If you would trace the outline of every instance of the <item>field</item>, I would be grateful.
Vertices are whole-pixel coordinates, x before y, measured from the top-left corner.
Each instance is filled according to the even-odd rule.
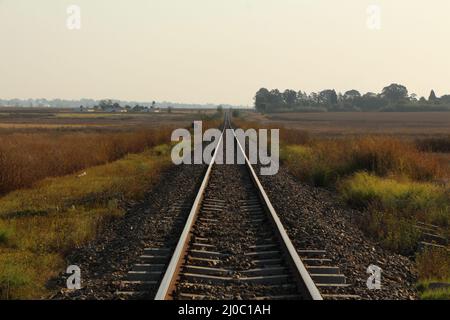
[[[215,116],[215,111],[182,111],[169,113],[129,114],[95,113],[89,114],[50,110],[9,110],[0,110],[0,299],[15,299],[48,297],[47,282],[64,270],[64,257],[72,250],[95,238],[105,222],[125,215],[123,203],[141,199],[159,179],[163,171],[171,166],[170,155],[170,138],[172,130],[178,128],[189,128],[192,120],[210,119]]]
[[[98,131],[99,130],[121,131],[138,128],[151,128],[163,126],[177,126],[177,127],[189,125],[190,121],[214,114],[215,110],[205,110],[201,111],[193,110],[174,110],[170,113],[163,111],[160,113],[104,113],[75,112],[70,110],[57,109],[45,109],[5,108],[0,108],[0,132],[13,132],[37,129],[82,130]]]
[[[437,246],[423,247],[422,242],[435,242],[424,236],[424,230],[418,226],[433,226],[443,240],[435,244],[448,245],[450,229],[450,113],[285,113],[265,115],[248,112],[239,123],[244,127],[268,127],[281,129],[281,163],[298,179],[316,187],[327,188],[338,194],[343,204],[361,210],[362,214],[356,218],[361,228],[367,236],[373,239],[385,248],[404,255],[416,260],[421,283],[419,287],[423,290],[423,298],[450,298],[448,287],[438,292],[426,291],[430,282],[447,283],[450,276],[450,251]]]
[[[389,135],[394,135],[398,137],[413,138],[435,136],[446,136],[450,135],[450,112],[359,112],[327,112],[325,113],[276,113],[264,115],[248,113],[250,119],[254,119],[259,121],[263,124],[273,125],[279,123],[288,128],[300,129],[322,136],[332,136],[330,137],[366,134]]]
[[[65,257],[72,250],[94,239],[105,223],[124,215],[123,202],[140,200],[158,181],[163,171],[170,167],[170,132],[176,128],[188,128],[193,120],[207,120],[206,126],[218,126],[222,115],[213,110],[175,110],[158,113],[82,113],[64,110],[44,109],[20,109],[2,108],[0,112],[0,299],[31,298],[48,297],[47,282],[63,270]],[[420,274],[420,286],[424,298],[448,298],[448,292],[428,290],[433,283],[448,282],[450,258],[447,250],[423,250],[418,246],[422,236],[415,226],[419,223],[437,226],[443,236],[450,236],[450,191],[448,182],[450,177],[450,113],[286,113],[263,115],[243,110],[234,122],[242,127],[281,128],[281,162],[295,178],[319,188],[326,188],[339,195],[343,205],[355,208],[362,214],[355,219],[367,236],[386,248],[415,260]]]

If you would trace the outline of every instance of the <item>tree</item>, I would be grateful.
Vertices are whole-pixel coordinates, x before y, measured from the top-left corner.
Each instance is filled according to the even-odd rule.
[[[377,95],[376,93],[370,92],[365,93],[360,99],[355,100],[355,105],[360,109],[364,111],[377,111],[381,109],[387,105],[387,99],[383,99],[380,95]]]
[[[101,100],[99,103],[99,108],[104,111],[105,110],[109,109],[113,107],[113,103],[112,100],[108,99],[106,100]]]
[[[361,98],[361,95],[359,91],[353,89],[353,90],[346,91],[343,96],[344,100],[348,100],[352,101],[358,98]]]
[[[269,108],[271,110],[278,108],[284,105],[284,102],[282,93],[277,89],[274,89],[270,91],[269,100],[270,105]]]
[[[283,97],[284,103],[289,107],[293,107],[297,102],[297,92],[293,90],[288,89],[284,91],[282,95]]]
[[[300,89],[297,94],[297,104],[304,105],[308,105],[308,94],[306,92],[302,92]]]
[[[256,110],[261,112],[265,112],[267,108],[267,104],[269,103],[269,98],[270,94],[269,90],[265,88],[260,88],[262,89],[259,89],[255,96],[254,101],[255,99],[255,106]]]
[[[430,102],[434,102],[438,100],[438,99],[434,91],[435,90],[431,90],[431,91],[428,101]]]
[[[450,95],[446,94],[447,95],[443,95],[440,99],[441,102],[446,104],[450,104]]]
[[[406,87],[402,85],[394,83],[384,88],[383,89],[381,95],[382,97],[387,99],[390,102],[398,102],[404,100],[408,98],[408,91]]]
[[[338,99],[337,95],[335,90],[327,89],[328,90],[324,90],[319,93],[319,102],[322,104],[330,106],[334,106],[337,105]]]
[[[313,103],[311,104],[319,104],[320,102],[319,94],[315,93],[316,92],[311,92],[309,96],[309,100]]]

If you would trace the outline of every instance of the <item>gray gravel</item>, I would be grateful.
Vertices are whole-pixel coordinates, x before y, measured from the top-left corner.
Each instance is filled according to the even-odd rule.
[[[361,212],[347,208],[341,204],[336,194],[325,189],[315,188],[300,182],[287,172],[287,168],[281,167],[279,173],[274,176],[260,176],[261,181],[297,250],[304,249],[325,249],[328,256],[347,278],[348,282],[353,285],[347,289],[341,290],[340,293],[359,295],[362,299],[417,299],[417,292],[414,285],[417,277],[417,273],[411,260],[406,257],[384,250],[376,243],[367,238],[357,226],[356,218],[361,215]],[[372,264],[382,267],[381,290],[368,290],[366,283],[368,276],[366,269]]]
[[[282,167],[278,175],[261,177],[262,182],[290,237],[297,249],[325,249],[335,265],[339,267],[352,286],[339,292],[358,295],[365,299],[414,299],[418,296],[414,286],[416,274],[413,263],[408,258],[389,252],[367,238],[359,229],[354,219],[362,213],[342,206],[334,193],[320,188],[314,188],[299,182]],[[172,167],[165,173],[160,181],[149,193],[144,201],[127,204],[127,215],[106,225],[97,239],[85,246],[74,251],[67,259],[67,265],[76,264],[82,268],[82,290],[71,292],[65,290],[65,278],[63,274],[48,285],[55,288],[60,292],[52,298],[59,299],[117,299],[115,292],[120,289],[120,281],[138,260],[145,247],[174,247],[184,225],[176,222],[177,217],[187,217],[188,210],[175,211],[170,209],[173,204],[192,204],[205,170],[204,166],[188,166]],[[383,268],[381,290],[368,290],[366,286],[367,275],[366,270],[371,263]]]
[[[205,166],[182,165],[177,167],[173,167],[163,174],[160,180],[146,196],[144,200],[139,202],[125,203],[127,215],[105,225],[98,238],[85,246],[75,250],[67,258],[67,265],[79,265],[82,273],[82,290],[68,292],[65,288],[66,279],[64,274],[50,282],[49,286],[59,291],[52,299],[117,299],[116,291],[121,289],[120,284],[126,274],[138,260],[144,249],[150,247],[174,247],[183,227],[183,223],[177,222],[176,217],[187,218],[190,209],[173,210],[173,204],[184,204],[191,205],[198,189],[205,171]]]

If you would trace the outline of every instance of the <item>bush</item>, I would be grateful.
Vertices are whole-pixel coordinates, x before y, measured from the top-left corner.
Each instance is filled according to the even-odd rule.
[[[370,205],[375,205],[384,209],[411,214],[416,212],[425,210],[446,208],[448,198],[444,190],[439,187],[429,183],[401,182],[391,179],[381,178],[365,172],[359,172],[342,182],[339,186],[340,193],[345,201],[350,204],[359,207],[366,207]]]
[[[437,157],[418,151],[413,145],[390,138],[375,138],[367,137],[354,139],[338,140],[307,141],[302,144],[308,148],[308,154],[295,147],[289,146],[285,147],[283,160],[285,160],[288,167],[293,170],[295,175],[317,186],[331,186],[341,179],[360,171],[366,171],[383,177],[396,176],[421,181],[431,181],[445,174],[448,170],[442,162]]]
[[[423,151],[430,152],[435,152],[450,153],[450,136],[446,137],[444,137],[420,139],[416,141],[417,148]]]
[[[444,248],[440,249],[436,248],[434,249],[429,249],[425,250],[417,255],[416,260],[419,276],[420,279],[430,282],[433,279],[438,282],[441,282],[450,279],[450,251]]]
[[[417,248],[420,237],[420,231],[412,225],[410,220],[402,217],[398,217],[394,212],[385,212],[374,210],[370,210],[362,220],[361,226],[363,230],[373,238],[380,242],[382,246],[391,250],[397,252],[407,255],[413,254]]]
[[[10,239],[12,233],[10,229],[8,228],[2,227],[0,224],[0,245],[5,244],[7,244],[9,239]]]

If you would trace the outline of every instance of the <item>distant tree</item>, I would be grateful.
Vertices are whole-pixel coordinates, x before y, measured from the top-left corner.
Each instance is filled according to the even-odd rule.
[[[101,100],[99,103],[99,108],[104,111],[105,110],[109,109],[113,107],[113,103],[112,100],[108,99],[106,100]]]
[[[300,89],[297,94],[297,104],[306,106],[307,104],[308,106],[308,99],[309,101],[308,94],[306,92],[302,92]]]
[[[426,101],[425,97],[422,96],[419,100],[420,103],[423,104],[427,102],[427,99]]]
[[[293,90],[288,89],[284,91],[282,95],[283,97],[284,103],[289,107],[293,107],[297,102],[297,92]]]
[[[172,113],[172,109],[173,109],[170,105],[168,108],[168,112],[169,114]]]
[[[446,104],[450,104],[450,94],[445,95],[441,96],[440,100],[441,102]]]
[[[409,100],[413,102],[417,102],[418,101],[417,96],[417,94],[414,93],[410,94],[409,99]]]
[[[361,98],[361,95],[359,91],[353,89],[353,90],[346,91],[343,96],[344,100],[354,100],[358,98]]]
[[[217,107],[217,112],[221,114],[223,113],[223,107],[224,106],[220,105],[218,106]]]
[[[361,98],[356,100],[355,103],[356,107],[363,111],[377,111],[383,108],[388,104],[387,99],[385,99],[375,93],[371,92],[368,92],[361,97]]]
[[[391,102],[398,102],[404,100],[408,98],[408,91],[406,87],[402,85],[398,84],[392,84],[382,89],[381,96]]]
[[[431,90],[431,93],[430,93],[428,101],[431,102],[436,102],[438,99],[434,91],[435,90]]]
[[[270,110],[273,110],[280,107],[284,105],[284,102],[282,93],[277,89],[274,89],[270,91],[269,99],[270,107],[269,105]]]
[[[270,99],[269,98],[270,94],[269,90],[265,88],[260,88],[262,89],[259,89],[255,96],[254,101],[255,99],[255,106],[256,110],[261,112],[265,112],[267,108],[267,104],[268,104]]]
[[[133,112],[141,112],[145,111],[146,108],[143,106],[136,104],[132,109]]]
[[[333,106],[337,105],[338,101],[338,98],[335,90],[327,89],[328,90],[324,90],[319,93],[319,100],[321,104],[329,106]]]
[[[319,104],[320,102],[319,94],[315,93],[316,92],[311,92],[309,96],[309,101],[312,102],[313,106],[315,104]]]

